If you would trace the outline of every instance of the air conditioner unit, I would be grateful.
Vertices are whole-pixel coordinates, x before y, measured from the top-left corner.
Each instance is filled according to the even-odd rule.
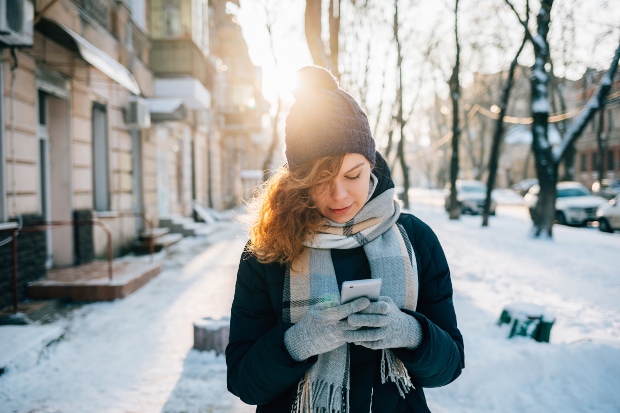
[[[31,0],[0,0],[0,43],[6,46],[21,47],[29,47],[33,46],[33,30],[34,8]]]
[[[145,129],[150,127],[151,123],[149,108],[148,102],[144,99],[133,95],[130,99],[129,104],[125,111],[125,121],[127,129]]]

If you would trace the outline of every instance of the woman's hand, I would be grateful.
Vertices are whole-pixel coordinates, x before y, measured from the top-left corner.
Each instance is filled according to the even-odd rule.
[[[346,318],[365,309],[371,304],[367,298],[363,297],[343,305],[335,301],[319,303],[310,307],[304,317],[285,332],[284,339],[285,346],[293,359],[297,361],[305,360],[311,356],[331,351],[346,343],[345,332],[350,332],[358,328],[350,325]]]
[[[422,332],[420,324],[414,317],[402,312],[389,296],[381,296],[377,302],[372,303],[358,314],[353,314],[348,317],[348,322],[352,328],[344,333],[344,337],[349,342],[372,349],[408,348],[413,349],[417,348],[422,340]],[[358,330],[366,326],[377,327],[377,328]]]

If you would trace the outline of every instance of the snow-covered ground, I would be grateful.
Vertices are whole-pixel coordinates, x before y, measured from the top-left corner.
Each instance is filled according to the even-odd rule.
[[[412,211],[430,225],[438,235],[450,263],[458,322],[465,338],[466,368],[460,378],[449,386],[426,391],[432,412],[501,412],[620,412],[620,239],[620,234],[602,234],[595,229],[554,226],[554,241],[529,239],[530,221],[526,210],[516,202],[502,202],[487,228],[480,228],[480,216],[464,216],[458,221],[447,220],[440,191],[412,190]],[[224,357],[192,350],[192,322],[205,316],[218,317],[229,314],[239,256],[246,239],[241,226],[233,223],[229,229],[205,239],[185,239],[166,259],[165,271],[139,291],[124,300],[86,305],[54,323],[65,330],[64,337],[45,352],[33,367],[10,370],[0,377],[0,411],[21,413],[120,412],[176,412],[243,413],[255,411],[226,392]],[[519,301],[540,305],[557,316],[548,345],[524,338],[508,339],[508,328],[495,325],[503,306]]]

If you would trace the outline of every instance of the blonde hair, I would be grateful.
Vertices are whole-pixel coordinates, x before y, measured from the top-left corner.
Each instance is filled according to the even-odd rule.
[[[249,205],[250,212],[255,214],[255,219],[249,228],[250,242],[247,249],[262,263],[276,263],[283,264],[292,263],[304,250],[303,240],[314,237],[325,222],[325,218],[319,213],[312,196],[313,192],[321,189],[333,181],[338,174],[346,154],[341,154],[322,158],[300,165],[291,171],[285,166],[280,168],[277,173],[260,187]]]

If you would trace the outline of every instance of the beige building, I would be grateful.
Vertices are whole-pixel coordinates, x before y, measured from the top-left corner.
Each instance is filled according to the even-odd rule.
[[[603,178],[620,180],[620,72],[617,72],[603,113],[599,110],[576,144],[577,152],[575,178],[589,188],[593,183],[599,179],[599,163],[602,162],[603,172]],[[592,70],[587,70],[580,82],[583,92],[580,97],[583,104],[596,92],[601,79],[605,72],[596,72]],[[604,148],[602,155],[599,149],[597,138],[600,135]]]
[[[111,229],[115,257],[129,251],[144,223],[140,215],[146,213],[156,226],[160,218],[176,215],[191,217],[194,202],[206,207],[221,209],[239,204],[248,188],[257,183],[256,171],[264,158],[261,117],[267,109],[260,90],[260,70],[253,66],[235,17],[226,12],[226,1],[216,0],[37,0],[33,30],[24,34],[31,44],[11,51],[8,47],[14,40],[0,34],[1,53],[0,182],[0,229],[14,221],[26,227],[42,223],[72,223],[97,217]],[[103,231],[89,226],[64,226],[20,238],[20,286],[45,275],[45,269],[67,267],[86,262],[104,254],[108,243]],[[3,246],[9,233],[0,231],[0,308],[10,283],[10,247]],[[36,5],[29,0],[20,0],[27,6]]]
[[[135,235],[136,218],[121,216],[121,212],[144,211],[151,214],[156,211],[155,187],[147,178],[155,172],[150,160],[153,154],[153,145],[147,140],[144,131],[127,124],[125,116],[131,105],[138,97],[152,95],[152,75],[148,66],[150,45],[144,26],[144,16],[135,14],[126,2],[83,0],[56,2],[50,1],[37,4],[37,11],[45,9],[44,14],[37,14],[32,47],[18,50],[13,58],[6,48],[2,55],[4,131],[6,186],[3,206],[6,216],[35,215],[42,221],[70,221],[82,211],[93,211],[112,229],[115,254],[124,253]],[[76,262],[73,228],[49,230],[46,267],[70,266]],[[95,230],[95,247],[99,252],[105,248],[105,239],[102,232]],[[136,165],[144,165],[143,174],[136,173]]]

